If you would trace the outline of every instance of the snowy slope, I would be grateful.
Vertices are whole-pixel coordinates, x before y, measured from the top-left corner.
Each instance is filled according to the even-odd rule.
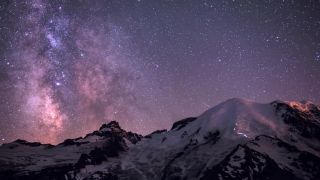
[[[51,174],[54,176],[59,176],[59,173],[66,173],[69,171],[73,170],[75,165],[81,165],[92,164],[83,160],[83,155],[87,155],[86,160],[92,160],[95,154],[94,153],[107,149],[99,156],[99,160],[108,156],[117,156],[119,152],[124,151],[131,145],[134,144],[142,138],[142,136],[134,133],[123,131],[117,122],[113,121],[108,124],[104,124],[99,130],[86,135],[84,138],[68,139],[56,146],[50,145],[43,145],[39,143],[29,143],[22,140],[18,140],[9,144],[5,144],[0,147],[0,180],[2,176],[7,174],[15,176],[32,176],[31,180],[38,176],[40,177],[44,174]]]
[[[247,100],[234,98],[222,103],[208,110],[198,117],[184,119],[173,124],[170,130],[157,131],[143,138],[139,135],[122,130],[116,122],[112,122],[101,127],[99,131],[94,132],[82,138],[68,140],[56,146],[42,145],[34,147],[17,146],[21,149],[27,149],[22,153],[20,149],[14,150],[7,148],[17,142],[5,145],[0,148],[0,164],[8,164],[0,168],[0,175],[8,172],[6,168],[17,168],[11,175],[19,177],[38,174],[32,178],[41,178],[48,173],[48,167],[50,167],[49,174],[58,170],[61,175],[55,179],[183,179],[277,179],[281,178],[302,179],[319,179],[320,165],[320,111],[318,107],[310,102],[292,102],[275,101],[267,104],[257,103]],[[18,158],[28,158],[28,163],[20,164],[14,164],[22,160]],[[63,171],[59,170],[60,166],[65,167]]]

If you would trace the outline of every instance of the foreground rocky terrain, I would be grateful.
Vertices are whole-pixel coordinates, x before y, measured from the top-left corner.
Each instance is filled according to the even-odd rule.
[[[68,139],[55,146],[46,144],[32,143],[22,140],[17,140],[11,143],[3,144],[0,148],[0,179],[134,179],[176,180],[181,179],[304,179],[320,179],[320,108],[310,102],[290,102],[276,101],[266,104],[257,103],[241,99],[231,99],[208,110],[198,117],[192,117],[175,122],[170,130],[160,130],[143,137],[137,134],[123,130],[115,120],[103,125],[100,129],[83,137],[75,139]]]

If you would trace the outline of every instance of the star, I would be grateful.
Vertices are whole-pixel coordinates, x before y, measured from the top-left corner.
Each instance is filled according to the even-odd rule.
[[[318,53],[316,53],[315,60],[318,62],[320,62],[320,52]]]

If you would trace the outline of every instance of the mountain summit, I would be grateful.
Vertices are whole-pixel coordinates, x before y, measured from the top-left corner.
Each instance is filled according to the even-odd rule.
[[[170,130],[160,130],[143,137],[137,134],[123,130],[117,122],[113,121],[107,124],[102,125],[100,129],[89,134],[82,138],[68,139],[56,146],[31,143],[21,140],[2,145],[0,149],[0,179],[149,179],[161,180],[172,179],[279,179],[320,179],[320,108],[316,105],[306,101],[302,102],[287,102],[278,100],[267,104],[253,102],[248,100],[235,98],[224,102],[208,110],[199,116],[188,118],[175,122]]]

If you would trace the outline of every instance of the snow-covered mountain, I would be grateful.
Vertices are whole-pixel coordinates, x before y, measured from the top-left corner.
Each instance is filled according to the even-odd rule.
[[[174,123],[170,130],[160,130],[143,137],[137,134],[124,131],[115,120],[103,125],[99,130],[89,134],[83,138],[69,139],[56,146],[28,142],[21,140],[2,145],[0,149],[0,179],[132,179],[161,180],[170,179],[174,180],[183,179],[320,179],[320,108],[310,102],[290,102],[276,101],[266,104],[257,103],[241,99],[230,99],[205,112],[198,117],[192,117]]]

